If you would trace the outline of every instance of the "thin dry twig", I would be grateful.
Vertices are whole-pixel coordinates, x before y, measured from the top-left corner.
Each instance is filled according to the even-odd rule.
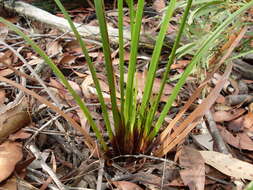
[[[112,158],[112,160],[115,160],[119,158],[145,158],[149,159],[154,160],[165,162],[170,164],[173,165],[180,167],[181,166],[177,163],[173,161],[169,160],[165,158],[163,158],[152,156],[141,154],[137,155],[122,155]]]
[[[37,147],[34,145],[28,145],[27,147],[35,156],[38,161],[39,159],[42,169],[46,171],[55,183],[60,190],[67,190],[65,186],[66,185],[63,185],[57,176],[54,172],[46,163],[41,156],[41,154]]]
[[[32,74],[37,80],[40,84],[45,90],[48,94],[49,96],[57,106],[61,108],[62,107],[57,99],[50,90],[45,84],[44,82],[34,70],[28,63],[20,53],[15,50],[15,49],[4,42],[2,41],[0,41],[0,44],[2,44],[11,50],[23,63],[29,70]]]
[[[0,77],[0,81],[5,82],[23,91],[32,96],[42,103],[46,104],[49,107],[53,110],[58,113],[63,117],[69,122],[71,123],[71,124],[74,128],[82,133],[85,139],[84,138],[84,142],[89,148],[92,152],[95,151],[99,151],[95,153],[99,153],[101,151],[96,148],[96,144],[94,141],[86,131],[74,120],[72,118],[57,107],[55,106],[44,98],[40,96],[34,92],[13,81],[1,76]]]
[[[104,166],[105,162],[104,159],[100,159],[100,168],[98,172],[97,184],[96,188],[97,190],[101,190],[102,188],[102,182],[104,170]]]
[[[208,124],[208,126],[210,133],[211,134],[215,144],[217,145],[218,151],[225,154],[229,154],[229,152],[227,148],[226,144],[223,139],[217,127],[216,123],[213,118],[212,114],[210,110],[208,110],[205,115],[206,120]]]

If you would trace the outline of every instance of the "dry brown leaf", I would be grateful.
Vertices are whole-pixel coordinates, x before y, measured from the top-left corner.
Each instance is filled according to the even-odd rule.
[[[166,6],[165,2],[163,1],[165,0],[155,0],[152,7],[158,12],[161,12]]]
[[[203,159],[200,153],[196,150],[192,148],[185,146],[182,150],[180,155],[179,158],[180,165],[184,167],[186,169],[180,170],[180,175],[185,185],[189,186],[189,189],[192,190],[203,190],[205,185],[205,164]]]
[[[237,159],[232,157],[231,155],[228,155],[213,151],[200,151],[201,154],[205,161],[205,163],[215,168],[221,172],[229,176],[233,177],[237,179],[244,179],[253,180],[253,165],[243,161]]]
[[[243,124],[243,126],[249,130],[249,131],[253,131],[253,113],[252,112],[248,112],[244,117]]]
[[[6,38],[8,34],[9,29],[7,29],[9,28],[5,26],[1,26],[0,29],[0,41],[5,41]]]
[[[134,183],[126,181],[116,181],[112,182],[113,184],[114,185],[117,187],[117,190],[143,190],[143,189]]]
[[[20,130],[15,133],[10,135],[8,139],[12,141],[15,141],[19,139],[26,139],[30,137],[31,137],[32,134],[25,131],[21,129],[22,130]]]
[[[219,96],[216,101],[216,103],[224,105],[222,104],[225,104],[225,97],[223,95],[219,95]]]
[[[227,143],[235,147],[235,148],[247,150],[253,151],[253,142],[246,133],[238,133],[234,135],[232,134],[227,130],[223,127],[222,126],[218,126],[218,127],[223,138]]]
[[[193,136],[192,136],[196,142],[200,145],[204,147],[208,150],[213,150],[213,139],[209,132],[207,133],[197,134],[193,134]]]
[[[53,56],[51,55],[56,55],[63,52],[62,51],[63,48],[59,42],[60,41],[53,41],[49,43],[47,47],[47,50],[46,51],[48,55]]]
[[[136,77],[138,89],[143,92],[144,92],[144,90],[146,83],[146,79],[147,77],[145,72],[138,72],[137,74],[136,72]],[[161,101],[167,101],[168,96],[170,95],[173,88],[172,86],[166,83],[164,87],[163,96],[162,94]],[[154,94],[158,94],[159,92],[159,91],[161,84],[161,79],[157,78],[156,79],[155,77],[152,91]],[[127,80],[127,75],[124,75],[124,78],[126,82]]]
[[[155,151],[155,155],[160,157],[164,155],[173,148],[184,139],[197,124],[198,122],[201,118],[205,114],[206,110],[210,109],[213,104],[216,100],[216,99],[219,95],[221,90],[222,90],[223,86],[226,82],[230,74],[232,69],[232,64],[228,65],[224,74],[215,87],[210,93],[196,109],[181,123],[179,127],[175,128],[174,127],[174,132],[167,138],[162,142],[161,141],[161,146]]]
[[[0,185],[0,190],[17,190],[18,186],[17,188],[17,180],[16,176],[13,176],[4,183]]]
[[[230,131],[237,132],[243,131],[243,124],[244,118],[242,117],[240,117],[236,119],[231,121],[228,123],[227,127]]]
[[[67,43],[65,43],[67,44],[63,47],[67,50],[65,51],[74,52],[77,54],[82,54],[82,50],[78,41],[77,40],[73,40]]]
[[[90,130],[90,125],[88,125],[88,123],[87,119],[83,113],[79,108],[77,111],[77,115],[79,116],[81,127],[87,131],[88,133]]]
[[[43,59],[38,57],[32,56],[32,60],[31,60],[27,63],[30,65],[35,65],[43,63],[45,61]]]
[[[97,92],[95,86],[94,88],[93,80],[91,74],[84,79],[84,80],[81,85],[82,91],[84,95],[84,97],[93,99],[95,95],[97,98]],[[99,81],[103,96],[106,102],[110,100],[110,96],[109,93],[110,93],[108,84],[101,80],[99,80]],[[116,92],[116,97],[119,98],[120,98],[120,94],[117,90]]]
[[[64,55],[63,55],[59,62],[60,65],[66,65],[64,64],[70,65],[76,61],[74,60],[78,57],[72,55],[66,54]]]
[[[92,96],[90,92],[89,88],[93,83],[92,77],[90,76],[91,75],[87,76],[84,80],[81,85],[82,92],[84,96],[84,97],[89,98],[93,97]]]
[[[68,80],[68,81],[70,85],[75,91],[79,96],[82,96],[82,91],[80,87],[76,82]]]
[[[191,62],[188,60],[178,60],[176,64],[172,64],[171,67],[171,69],[183,69]]]
[[[95,142],[94,141],[90,136],[81,126],[65,113],[62,110],[55,106],[46,99],[32,91],[15,82],[4,77],[0,76],[0,81],[6,82],[7,83],[19,89],[32,96],[38,100],[42,103],[46,105],[66,119],[72,126],[74,128],[82,133],[84,137],[84,142],[93,153],[94,149],[95,151],[94,157],[97,153],[101,150],[97,147]]]
[[[8,76],[14,73],[11,69],[2,69],[4,70],[0,70],[0,76],[4,76],[2,77]]]
[[[15,168],[15,165],[21,160],[23,156],[22,151],[22,145],[19,143],[7,141],[0,145],[0,183],[11,175]]]
[[[5,90],[4,89],[0,89],[0,105],[1,105],[4,104],[6,96]],[[1,107],[2,106],[0,106],[0,107]]]
[[[63,105],[66,101],[69,105],[76,106],[76,102],[75,102],[73,97],[64,86],[61,82],[52,78],[50,78],[50,86],[54,87],[56,89],[52,89],[52,92],[56,91],[57,93],[55,94],[56,98],[60,99],[59,102],[62,102]],[[82,96],[82,91],[80,87],[76,82],[68,80],[68,81],[70,85],[75,91],[79,96]]]
[[[147,77],[145,72],[138,72],[137,74],[136,72],[136,77],[138,88],[140,91],[144,92],[144,89],[146,85],[146,79]],[[168,98],[169,94],[170,95],[173,88],[172,86],[166,83],[164,87],[163,96],[162,94],[161,101],[166,102]],[[152,92],[152,93],[157,94],[159,93],[159,91],[161,84],[161,79],[157,78],[155,78],[154,81]]]
[[[218,111],[213,114],[214,119],[216,122],[220,122],[229,121],[233,120],[237,118],[243,114],[244,114],[246,110],[241,108],[237,109],[228,111]]]
[[[27,101],[24,97],[19,103],[10,107],[6,106],[3,108],[2,109],[0,113],[0,142],[3,142],[9,135],[14,133],[20,129],[26,126],[30,123],[31,119],[30,120],[30,115],[27,110],[27,105],[28,107]]]

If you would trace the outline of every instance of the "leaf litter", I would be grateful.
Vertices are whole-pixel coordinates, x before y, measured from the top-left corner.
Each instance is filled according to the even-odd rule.
[[[135,158],[133,154],[126,159],[107,160],[104,170],[103,187],[110,189],[161,189],[161,183],[164,190],[173,187],[183,188],[187,186],[191,189],[206,189],[208,185],[221,186],[232,185],[235,179],[253,180],[252,175],[252,163],[253,139],[252,88],[253,81],[249,73],[243,72],[249,69],[253,58],[239,59],[245,62],[246,67],[240,63],[234,67],[230,76],[238,78],[234,81],[228,80],[218,83],[222,78],[222,72],[224,68],[220,67],[215,71],[215,75],[212,80],[207,81],[207,92],[206,97],[218,86],[220,90],[216,91],[203,107],[194,99],[187,109],[178,117],[179,121],[173,121],[173,116],[177,114],[179,110],[183,109],[183,96],[191,97],[194,93],[185,86],[185,91],[181,93],[168,116],[167,123],[163,126],[170,125],[171,120],[174,124],[169,132],[180,144],[176,146],[175,141],[170,140],[164,144],[160,144],[160,151],[169,148],[164,155],[171,160],[179,154],[179,163],[170,164],[164,159],[153,156]],[[52,170],[41,170],[42,161],[37,160],[38,167],[27,166],[22,178],[27,183],[38,188],[55,188],[55,183],[59,187],[61,183],[67,186],[95,189],[97,181],[99,168],[96,142],[91,139],[84,142],[82,135],[87,136],[88,133],[94,135],[87,125],[86,119],[81,115],[74,101],[60,82],[49,72],[45,74],[41,71],[41,76],[48,86],[55,91],[55,95],[62,104],[65,113],[64,118],[58,116],[59,111],[55,105],[48,104],[48,98],[39,84],[29,80],[26,84],[28,100],[29,117],[23,114],[20,121],[16,122],[18,113],[14,113],[11,126],[18,125],[18,129],[8,131],[0,147],[0,158],[1,168],[0,181],[7,182],[0,184],[0,188],[6,188],[5,184],[10,180],[14,185],[18,183],[14,175],[21,177],[20,172],[13,175],[20,161],[29,158],[26,150],[26,143],[33,142],[41,155],[46,155],[43,159]],[[101,112],[94,86],[84,58],[75,40],[69,34],[57,39],[62,33],[51,29],[51,37],[40,36],[36,39],[41,47],[50,55],[68,78],[72,86],[78,92],[89,107],[102,130],[105,126],[100,116]],[[196,118],[203,116],[205,109],[211,109],[215,121],[223,139],[231,149],[232,156],[217,152],[216,146],[212,148],[216,151],[205,151],[200,145],[195,143],[191,135],[200,135],[204,133],[197,127],[202,126],[203,120],[196,122]],[[12,70],[1,63],[3,61],[20,71],[23,63],[13,54],[0,44],[1,52],[0,58],[5,55],[0,61],[0,74],[1,78],[0,92],[1,110],[3,105],[14,101],[18,91],[8,85],[4,77],[12,78],[18,81],[21,77]],[[108,84],[104,81],[105,75],[103,64],[103,56],[101,52],[99,42],[92,42],[88,44],[92,59],[100,76],[100,81],[105,98],[109,96]],[[9,36],[14,34],[9,31],[4,31],[3,39],[17,48],[33,67],[38,67],[44,62],[21,40],[14,40]],[[145,47],[139,52],[138,63],[139,72],[136,77],[139,90],[143,91],[145,84],[145,72],[148,62],[143,58],[150,52],[149,47]],[[191,59],[191,54],[189,53],[172,65],[171,77],[181,74]],[[96,19],[86,18],[94,13],[92,8],[85,8],[74,15],[78,21],[82,17],[89,19],[89,25],[96,25]],[[151,27],[159,25],[159,19],[153,19],[148,16],[144,19],[145,30],[149,35],[157,31]],[[164,0],[156,0],[150,4],[158,18],[166,4]],[[111,4],[106,4],[110,18],[110,24],[116,28],[117,17]],[[224,51],[230,48],[237,37],[238,33],[228,36],[228,42],[220,49]],[[171,82],[166,84],[163,100],[167,100],[175,83]],[[113,59],[116,73],[119,73],[118,66],[117,48],[112,47],[115,53]],[[196,86],[200,85],[198,77],[199,73],[193,73],[192,78]],[[153,91],[156,92],[160,84],[161,79],[157,76]],[[248,91],[241,90],[239,82],[245,80]],[[217,97],[222,94],[227,100],[218,102]],[[129,25],[130,20],[127,15],[124,19],[124,25]],[[227,110],[217,110],[218,106],[227,106]],[[47,27],[37,28],[42,35]],[[0,115],[5,121],[8,117],[5,112]],[[175,32],[177,26],[173,25],[169,32]],[[125,62],[129,62],[129,54],[125,55]],[[52,178],[51,172],[57,174],[57,178]],[[165,46],[164,60],[168,56]],[[181,132],[180,127],[189,130]],[[31,139],[29,133],[36,134]],[[162,59],[159,67],[162,72]],[[195,92],[195,87],[189,83],[185,85],[192,86]],[[35,28],[39,24],[33,21]],[[71,126],[75,126],[78,130],[73,130]],[[29,116],[33,119],[31,125]],[[92,147],[92,152],[86,146]],[[215,178],[206,174],[220,177]],[[120,97],[119,90],[116,97]],[[205,103],[205,99],[198,99]],[[42,103],[50,107],[41,106]],[[38,95],[36,98],[32,91]],[[177,21],[178,15],[174,15]],[[13,22],[19,22],[16,18]],[[19,127],[24,129],[18,131]],[[191,143],[191,148],[187,145]],[[207,167],[212,165],[212,169]]]

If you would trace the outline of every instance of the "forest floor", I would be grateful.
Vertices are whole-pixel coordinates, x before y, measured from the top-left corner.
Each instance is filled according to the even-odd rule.
[[[125,155],[107,159],[102,158],[90,151],[84,143],[82,134],[74,129],[69,122],[49,107],[45,102],[35,97],[33,93],[52,102],[89,133],[95,140],[95,135],[88,124],[86,119],[70,94],[38,54],[18,35],[0,23],[0,144],[0,189],[18,190],[36,189],[71,190],[112,189],[126,190],[209,189],[242,189],[253,180],[253,28],[252,23],[253,8],[246,13],[248,26],[235,23],[217,44],[215,49],[196,67],[182,89],[167,117],[164,126],[168,125],[207,77],[209,72],[214,71],[198,99],[192,103],[183,118],[189,115],[212,91],[221,78],[228,62],[224,62],[214,70],[220,59],[231,46],[235,45],[235,50],[230,56],[233,67],[219,95],[210,109],[181,143],[163,158],[143,154],[133,155]],[[0,8],[0,15],[18,26],[38,44],[50,57],[68,79],[71,85],[82,98],[92,114],[96,123],[104,131],[104,122],[101,114],[101,110],[94,85],[82,51],[78,43],[70,33],[61,31],[57,28],[26,17],[4,8]],[[184,71],[202,40],[212,29],[213,22],[222,22],[222,17],[228,12],[217,10],[199,15],[193,13],[199,7],[195,6],[192,10],[192,17],[188,21],[188,27],[180,45],[186,49],[178,55],[177,60],[172,66],[159,107],[159,112],[163,107],[177,81]],[[163,0],[157,0],[146,3],[143,20],[142,33],[143,40],[138,53],[137,67],[138,71],[136,77],[139,93],[143,92],[145,85],[146,72],[154,44],[154,38],[159,30],[165,4]],[[99,39],[86,35],[85,40],[96,69],[105,99],[109,106],[109,88],[106,80],[105,69],[103,63],[104,57]],[[183,9],[178,8],[172,19],[164,44],[154,84],[153,93],[157,94],[161,82],[161,78],[173,43]],[[88,27],[98,25],[94,8],[92,1],[87,0],[85,6],[81,6],[79,1],[65,2],[65,6],[69,7],[69,13],[74,21]],[[106,1],[106,18],[111,28],[117,28],[117,6],[116,1]],[[113,64],[115,73],[119,75],[118,43],[113,42],[111,47]],[[62,17],[61,13],[51,5],[46,8],[34,0],[30,2],[57,16]],[[130,44],[126,39],[124,61],[127,66],[130,56]],[[124,19],[125,29],[129,31],[130,19],[126,8]],[[20,85],[17,89],[11,84],[6,82],[3,78],[7,78]],[[40,84],[30,69],[31,67],[38,75],[45,87]],[[50,99],[47,90],[49,90],[54,100]],[[121,96],[118,88],[117,97]],[[186,46],[194,42],[194,46]],[[23,93],[23,89],[31,90]],[[209,5],[218,7],[223,5]],[[216,19],[211,22],[207,19]]]

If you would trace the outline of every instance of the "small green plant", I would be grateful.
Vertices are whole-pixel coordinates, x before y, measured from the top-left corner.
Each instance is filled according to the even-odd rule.
[[[159,92],[156,96],[152,94],[152,90],[156,72],[164,40],[169,23],[176,7],[176,0],[171,0],[166,9],[158,36],[156,38],[156,42],[149,65],[143,97],[141,102],[136,101],[137,92],[135,80],[136,66],[139,40],[141,32],[142,19],[144,7],[144,0],[138,0],[137,7],[135,10],[133,0],[126,0],[126,4],[129,5],[131,25],[131,45],[130,60],[128,64],[128,69],[124,71],[124,46],[123,23],[123,0],[118,0],[119,57],[120,62],[119,66],[120,74],[120,106],[117,105],[116,91],[115,86],[115,74],[112,64],[110,46],[105,16],[104,3],[102,0],[94,0],[97,16],[99,23],[101,39],[103,46],[104,59],[107,79],[109,85],[111,106],[113,115],[113,124],[109,119],[108,109],[105,103],[95,69],[92,62],[85,44],[68,14],[59,0],[54,0],[66,18],[80,45],[87,61],[97,92],[99,101],[101,104],[102,113],[110,142],[106,142],[99,129],[94,122],[91,114],[85,104],[73,89],[57,66],[53,62],[32,40],[15,26],[1,17],[0,22],[4,23],[12,30],[24,38],[32,47],[45,61],[49,65],[56,75],[66,87],[72,95],[86,117],[96,136],[103,151],[110,152],[115,155],[120,154],[151,153],[149,147],[152,143],[157,135],[163,123],[165,118],[178,94],[195,65],[203,58],[223,32],[225,31],[227,26],[232,23],[235,18],[253,5],[253,1],[243,4],[240,9],[231,14],[208,35],[195,53],[190,63],[181,76],[166,103],[160,115],[156,115],[157,110],[170,70],[172,64],[176,58],[176,54],[179,49],[179,44],[181,37],[184,33],[188,15],[192,4],[192,0],[187,0],[184,11],[173,47],[166,66]],[[124,73],[127,72],[127,81],[124,81]]]

